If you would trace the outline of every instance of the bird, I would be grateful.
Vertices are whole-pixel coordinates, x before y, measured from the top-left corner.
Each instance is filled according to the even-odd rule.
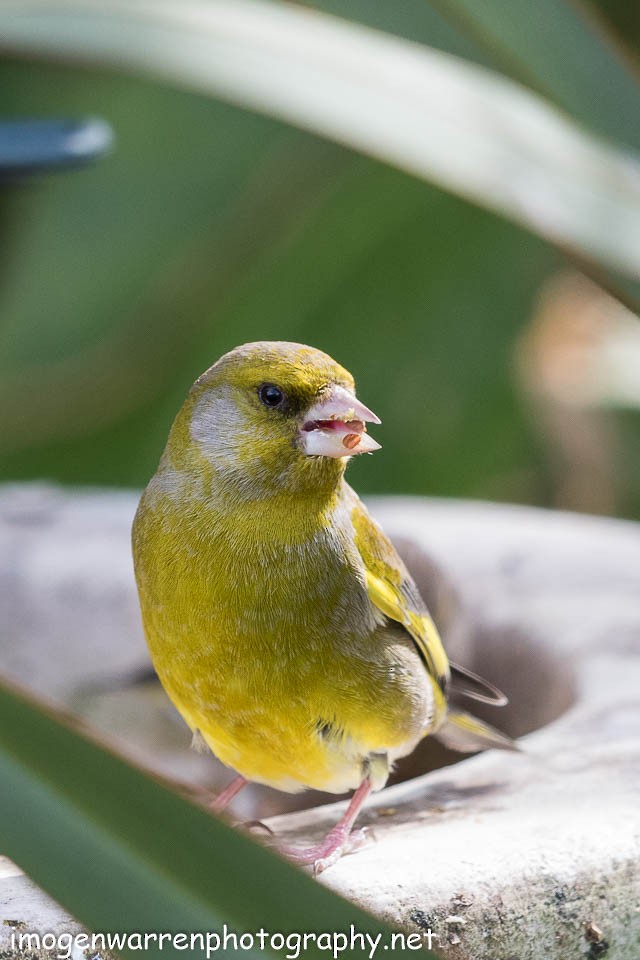
[[[326,353],[307,345],[282,341],[260,341],[235,347],[196,379],[174,421],[158,467],[142,494],[132,528],[133,559],[143,624],[153,665],[165,690],[195,737],[237,775],[212,805],[219,814],[248,781],[293,793],[311,788],[337,794],[354,791],[344,815],[323,840],[307,847],[279,847],[291,860],[320,872],[366,842],[366,832],[355,828],[355,820],[369,794],[384,787],[394,764],[429,734],[465,753],[491,747],[514,749],[513,740],[450,702],[454,690],[481,701],[502,705],[507,699],[491,684],[448,659],[434,622],[396,549],[343,476],[349,459],[381,449],[367,429],[381,420],[357,398],[353,376]]]

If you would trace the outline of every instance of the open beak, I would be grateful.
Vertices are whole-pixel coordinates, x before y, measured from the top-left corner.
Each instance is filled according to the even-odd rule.
[[[326,398],[308,410],[300,432],[300,446],[303,453],[309,456],[322,456],[334,458],[347,457],[362,453],[372,453],[381,446],[366,433],[366,423],[381,424],[380,419],[357,399],[349,390],[340,386],[334,386]]]

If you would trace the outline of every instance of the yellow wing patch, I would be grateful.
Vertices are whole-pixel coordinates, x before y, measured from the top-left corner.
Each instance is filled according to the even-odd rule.
[[[407,630],[416,644],[431,674],[441,686],[446,685],[449,675],[449,663],[436,627],[428,613],[418,613],[409,609],[404,602],[404,597],[389,584],[367,570],[366,575],[367,591],[370,599],[387,617],[402,624]]]
[[[444,694],[450,676],[449,663],[437,629],[427,610],[411,577],[392,544],[377,524],[369,515],[355,494],[353,494],[355,501],[351,516],[354,528],[356,546],[365,566],[367,592],[371,601],[385,616],[403,625],[415,643],[429,673]]]

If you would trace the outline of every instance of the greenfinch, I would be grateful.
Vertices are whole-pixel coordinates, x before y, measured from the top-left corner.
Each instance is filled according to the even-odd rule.
[[[448,704],[452,685],[481,701],[505,702],[496,688],[449,662],[437,631],[412,579],[393,546],[343,477],[350,457],[380,448],[366,428],[381,421],[356,398],[353,377],[329,356],[310,347],[285,341],[244,344],[225,355],[196,380],[175,420],[157,470],[142,495],[133,526],[133,554],[143,622],[153,663],[163,686],[189,727],[237,776],[213,806],[220,811],[248,780],[292,792],[310,788],[337,793],[356,790],[345,815],[319,845],[286,851],[295,860],[322,869],[362,843],[362,833],[352,827],[368,792],[383,788],[395,760],[409,754],[428,733],[463,751],[514,746],[507,736]]]

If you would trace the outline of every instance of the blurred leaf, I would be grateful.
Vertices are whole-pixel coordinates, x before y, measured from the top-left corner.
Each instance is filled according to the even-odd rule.
[[[630,47],[637,60],[638,45],[640,40],[640,4],[630,4],[628,0],[593,0],[598,11],[608,22],[612,23],[618,35],[623,36],[627,47]]]
[[[430,0],[428,1],[489,51],[506,71],[548,97],[574,117],[605,136],[640,150],[640,128],[639,117],[640,86],[626,59],[626,54],[596,18],[595,12],[578,0],[510,0],[506,3],[502,0]]]
[[[0,33],[5,49],[58,56],[90,58],[121,67],[139,69],[279,117],[359,149],[504,214],[583,256],[640,278],[640,166],[633,158],[596,141],[533,95],[498,76],[444,54],[323,15],[281,4],[242,0],[184,0],[178,5],[140,0],[130,3],[77,0],[56,4],[48,0],[21,0],[20,4],[5,3],[0,12]]]
[[[333,15],[358,22],[375,29],[436,48],[466,59],[486,63],[488,59],[481,46],[477,44],[467,31],[461,31],[444,15],[425,0],[405,0],[400,4],[382,4],[372,0],[294,0],[302,7],[312,7]]]
[[[352,923],[362,933],[390,935],[388,928],[256,843],[166,789],[97,744],[91,742],[13,689],[0,685],[0,841],[2,852],[15,861],[39,884],[90,929],[99,932],[221,932],[224,924],[238,932],[294,933],[348,931]],[[151,941],[146,956],[171,960],[184,955],[164,942],[161,949]],[[247,957],[270,956],[257,948],[237,951]],[[304,956],[327,956],[311,944]],[[370,955],[356,946],[349,955]],[[140,951],[124,950],[122,955],[136,957]]]

